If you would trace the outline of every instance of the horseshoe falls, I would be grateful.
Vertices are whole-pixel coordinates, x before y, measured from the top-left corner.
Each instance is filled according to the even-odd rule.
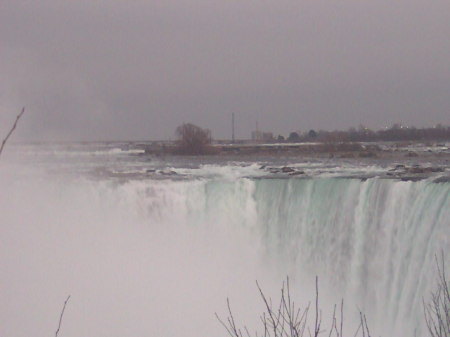
[[[419,329],[420,324],[411,331],[409,327],[423,320],[422,300],[429,291],[435,277],[434,255],[448,249],[450,236],[449,218],[450,214],[450,185],[421,182],[398,182],[390,180],[370,179],[364,182],[354,179],[313,179],[307,180],[265,181],[258,185],[255,195],[258,200],[260,223],[263,238],[271,255],[275,254],[291,264],[292,272],[316,274],[334,287],[335,291],[343,291],[343,297],[350,299],[374,321],[384,326],[377,329],[384,335],[414,335],[414,329]]]
[[[450,183],[430,177],[418,181],[381,178],[377,170],[388,170],[389,166],[358,164],[345,165],[345,174],[331,174],[329,163],[293,163],[308,172],[308,177],[267,175],[261,172],[260,163],[222,161],[211,163],[148,160],[125,151],[69,148],[64,149],[19,148],[0,165],[0,336],[47,336],[55,331],[64,300],[70,295],[61,329],[61,336],[226,336],[226,332],[215,319],[214,312],[226,317],[226,299],[229,298],[237,320],[255,330],[263,305],[255,284],[256,279],[270,297],[276,298],[283,281],[288,275],[296,302],[304,307],[315,298],[314,278],[319,277],[319,297],[323,315],[323,326],[327,329],[333,304],[345,300],[345,334],[353,336],[357,326],[355,319],[361,309],[366,315],[373,336],[427,336],[422,303],[435,288],[437,275],[434,257],[442,254],[447,266],[450,262]],[[361,173],[371,170],[371,176],[360,178]]]

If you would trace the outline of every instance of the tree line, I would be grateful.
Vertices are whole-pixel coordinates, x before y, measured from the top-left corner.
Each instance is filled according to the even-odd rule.
[[[391,127],[374,131],[361,125],[357,128],[352,127],[347,130],[336,130],[332,131],[320,130],[319,131],[311,130],[303,133],[297,132],[291,132],[288,137],[280,135],[275,139],[279,142],[307,142],[311,141],[332,142],[364,142],[387,141],[450,141],[450,126],[444,126],[439,124],[434,127],[423,128],[409,127],[402,126],[394,123]]]

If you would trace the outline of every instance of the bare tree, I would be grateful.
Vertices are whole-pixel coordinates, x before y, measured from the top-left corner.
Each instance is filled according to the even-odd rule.
[[[342,337],[344,324],[344,304],[343,299],[341,302],[339,319],[336,314],[336,305],[334,305],[333,314],[331,320],[331,324],[328,330],[322,330],[322,312],[319,306],[319,296],[318,279],[316,276],[316,293],[314,309],[314,326],[308,326],[308,318],[311,308],[311,303],[308,303],[303,309],[297,306],[291,296],[290,290],[289,277],[283,284],[281,290],[281,295],[278,304],[274,306],[272,300],[266,296],[257,282],[257,286],[261,297],[264,303],[265,309],[260,316],[260,321],[262,325],[261,331],[256,331],[253,336],[270,337],[304,337],[306,332],[309,337],[313,336],[317,337],[321,334],[328,332],[328,337]],[[231,308],[229,299],[227,299],[228,316],[225,321],[220,318],[216,312],[216,317],[231,337],[252,337],[246,325],[242,328],[237,326]],[[367,323],[366,316],[360,312],[360,322],[356,331],[353,336],[371,337]]]
[[[431,299],[427,302],[423,301],[425,319],[430,336],[435,337],[450,337],[450,284],[447,280],[445,269],[444,256],[443,251],[439,260],[436,255],[436,264],[438,277],[437,278],[438,283],[436,290],[431,293]]]
[[[188,123],[184,123],[176,129],[176,134],[178,138],[178,146],[176,152],[180,154],[196,155],[210,153],[211,151],[211,134],[210,130],[202,128],[193,124]]]
[[[19,120],[21,118],[25,111],[25,108],[22,108],[21,112],[18,115],[12,127],[6,136],[3,140],[0,149],[0,157],[1,155],[5,145],[9,138],[12,134],[16,128]]]

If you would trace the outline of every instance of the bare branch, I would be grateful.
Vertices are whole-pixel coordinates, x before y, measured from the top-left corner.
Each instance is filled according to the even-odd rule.
[[[327,337],[343,337],[344,313],[344,302],[342,298],[340,308],[340,316],[338,319],[338,306],[335,304],[333,308],[331,320],[331,326],[326,329],[322,329],[322,311],[319,305],[319,288],[318,277],[316,277],[315,310],[315,317],[308,320],[308,314],[313,304],[309,303],[304,309],[297,308],[291,296],[289,277],[283,284],[281,290],[281,296],[278,303],[273,303],[271,298],[265,294],[257,281],[256,282],[257,287],[264,304],[264,310],[259,317],[262,324],[263,331],[255,331],[255,337],[303,337],[308,335],[311,337],[318,337],[327,332]],[[244,326],[245,335],[238,326],[237,328],[230,306],[228,298],[227,303],[229,315],[226,321],[221,320],[216,313],[217,318],[231,337],[251,337],[248,329]],[[371,337],[366,317],[360,310],[360,321],[354,336],[367,337]]]
[[[55,334],[55,337],[57,337],[61,327],[62,321],[66,306],[70,298],[70,294],[65,301],[60,315],[58,327]]]
[[[431,294],[431,298],[427,303],[423,300],[424,315],[426,324],[431,337],[450,337],[450,285],[447,280],[445,269],[444,256],[443,252],[441,252],[440,262],[437,254],[435,257],[436,266],[438,275],[437,280],[437,288]]]
[[[319,299],[318,280],[318,276],[316,276],[316,301],[315,324],[315,330],[314,337],[316,337],[318,336],[320,331],[321,319],[319,316]]]
[[[331,337],[333,330],[333,329],[336,325],[336,305],[335,303],[333,311],[331,327],[329,333],[329,337]]]
[[[23,107],[22,110],[16,118],[16,119],[12,127],[5,138],[3,140],[0,149],[0,156],[2,152],[7,141],[16,128],[19,120],[21,118],[25,111],[25,107]]]
[[[367,322],[366,315],[364,314],[363,313],[363,317],[366,330],[367,334],[368,337],[371,337]]]

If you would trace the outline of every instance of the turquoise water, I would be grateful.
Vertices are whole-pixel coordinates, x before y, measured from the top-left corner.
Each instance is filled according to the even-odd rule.
[[[315,276],[319,276],[324,314],[344,297],[348,314],[349,333],[354,334],[352,317],[360,310],[366,312],[374,336],[425,336],[422,302],[435,287],[436,273],[434,255],[443,252],[445,261],[450,264],[450,183],[435,183],[432,178],[414,182],[374,177],[366,179],[336,177],[336,166],[321,163],[296,163],[297,167],[318,172],[328,168],[327,173],[308,178],[273,178],[261,172],[260,163],[168,163],[161,160],[146,163],[146,159],[114,150],[54,153],[46,149],[45,156],[33,154],[24,160],[5,160],[0,170],[0,283],[0,335],[11,336],[45,335],[53,331],[62,302],[70,293],[72,302],[65,316],[64,336],[94,335],[99,336],[154,335],[167,336],[226,336],[214,316],[214,312],[224,312],[227,297],[231,298],[239,315],[248,325],[257,324],[261,305],[254,283],[256,279],[275,295],[282,279],[289,275],[299,302],[306,303],[314,298],[313,284]],[[347,172],[374,172],[379,168],[352,163],[338,169]],[[177,177],[155,178],[145,167],[177,171]]]

